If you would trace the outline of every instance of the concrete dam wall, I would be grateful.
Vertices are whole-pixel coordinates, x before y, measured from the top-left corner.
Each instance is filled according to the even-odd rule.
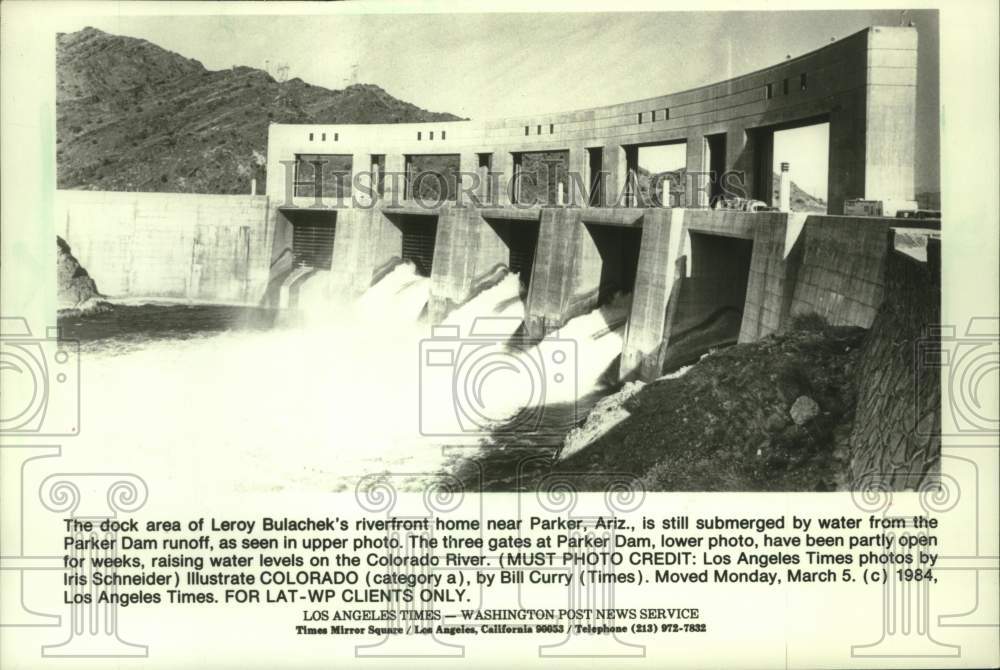
[[[869,327],[882,300],[888,231],[896,219],[841,216],[849,199],[881,200],[886,216],[915,206],[913,176],[918,33],[911,27],[873,27],[759,71],[691,90],[579,111],[480,121],[381,125],[271,125],[268,140],[269,229],[273,231],[271,283],[284,288],[267,294],[285,306],[295,304],[296,288],[310,272],[325,271],[329,295],[359,295],[400,262],[409,262],[431,282],[427,316],[434,324],[510,271],[518,274],[525,306],[524,333],[536,339],[626,293],[631,297],[619,375],[651,377],[714,346],[753,341],[783,329],[796,314],[817,313],[833,324]],[[744,196],[772,204],[775,133],[819,123],[828,124],[828,216],[715,208],[727,192],[725,175],[735,178]],[[672,207],[652,206],[641,199],[639,153],[643,148],[683,144],[686,177],[696,176]],[[543,154],[563,157],[555,182],[535,189],[523,189],[524,166]],[[448,165],[439,201],[427,204],[421,184],[429,158]],[[527,200],[528,192],[549,194],[547,204]],[[324,182],[322,162],[335,167]]]
[[[56,233],[69,244],[77,258],[107,296],[203,300],[230,303],[255,304],[260,300],[268,279],[272,242],[267,225],[267,196],[212,195],[124,192],[56,191]]]
[[[524,332],[538,339],[576,317],[608,303],[617,293],[632,295],[619,372],[620,377],[655,378],[666,368],[689,360],[718,345],[752,341],[786,328],[797,314],[819,314],[832,324],[870,327],[883,299],[890,231],[899,219],[801,215],[778,212],[753,213],[709,210],[594,208],[446,208],[439,209],[347,209],[325,213],[331,228],[328,294],[360,294],[399,262],[409,261],[431,282],[428,318],[436,323],[494,281],[499,270],[519,271],[525,305]],[[276,239],[295,239],[301,220],[311,225],[317,212],[279,209]],[[933,230],[939,222],[925,219],[920,225]],[[287,247],[277,257],[288,256]]]
[[[897,219],[839,216],[849,198],[880,199],[888,211],[912,206],[917,34],[912,27],[873,27],[762,70],[692,90],[586,110],[484,121],[378,125],[271,125],[268,137],[268,196],[203,196],[179,194],[60,192],[57,229],[107,295],[183,298],[292,306],[306,278],[321,272],[329,296],[358,296],[403,261],[431,281],[426,317],[434,324],[509,273],[517,273],[525,306],[523,333],[537,339],[625,294],[632,298],[625,327],[619,376],[651,378],[716,346],[756,340],[785,328],[797,314],[817,313],[833,324],[870,327],[883,298],[888,232]],[[819,122],[829,123],[828,216],[717,209],[721,173],[738,175],[747,195],[771,203],[774,133]],[[686,174],[706,177],[704,184],[687,184],[683,206],[648,207],[637,198],[638,152],[643,147],[683,144]],[[558,198],[547,207],[522,201],[519,179],[526,156],[552,151],[564,157],[571,180],[549,185]],[[450,183],[441,201],[428,205],[415,188],[431,157],[448,159]],[[324,182],[324,161],[334,166],[335,178]]]

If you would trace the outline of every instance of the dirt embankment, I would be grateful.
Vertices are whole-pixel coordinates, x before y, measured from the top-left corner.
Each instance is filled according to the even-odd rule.
[[[855,373],[866,331],[858,328],[830,328],[817,319],[801,319],[791,332],[719,351],[699,361],[683,377],[653,381],[622,403],[629,416],[587,447],[555,464],[554,471],[569,473],[584,490],[599,490],[625,476],[640,479],[647,491],[756,491],[833,490],[845,487],[850,457],[849,445],[856,399]]]

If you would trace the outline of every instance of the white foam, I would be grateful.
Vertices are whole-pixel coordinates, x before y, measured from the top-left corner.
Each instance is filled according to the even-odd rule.
[[[401,264],[355,302],[330,293],[328,273],[318,273],[304,282],[299,294],[299,305],[309,318],[301,325],[262,332],[234,331],[194,338],[154,341],[125,354],[99,351],[86,355],[81,372],[84,430],[75,446],[83,453],[101,453],[110,467],[149,469],[159,464],[162,473],[188,473],[218,488],[266,490],[293,486],[315,490],[334,490],[352,486],[355,479],[370,472],[435,473],[444,467],[443,445],[479,445],[484,433],[471,432],[445,437],[421,434],[421,411],[455,421],[454,394],[468,387],[455,381],[454,369],[443,368],[437,380],[429,380],[422,365],[420,344],[431,336],[430,325],[418,322],[429,292],[429,279],[417,275],[412,265]],[[608,307],[577,318],[529,351],[507,353],[515,362],[536,364],[568,341],[576,346],[577,386],[547,384],[545,401],[571,401],[595,389],[604,370],[620,352],[624,326],[609,330],[628,311],[624,297]],[[510,330],[495,338],[501,347],[525,314],[516,275],[510,275],[449,315],[446,324],[458,326],[463,338],[479,316],[511,316]],[[523,370],[515,367],[486,377],[478,398],[483,430],[515,413],[532,392]],[[543,359],[543,374],[553,375],[558,367]]]

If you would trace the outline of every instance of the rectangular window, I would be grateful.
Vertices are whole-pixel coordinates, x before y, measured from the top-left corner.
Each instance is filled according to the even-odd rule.
[[[526,125],[524,128],[524,132],[525,136],[528,136],[529,134],[529,126]]]
[[[807,74],[803,72],[800,76],[800,90],[803,91],[807,90]]]
[[[784,78],[782,83],[783,95],[788,95],[789,91],[789,80],[788,78]]]
[[[434,131],[430,131],[429,134],[429,140],[433,140],[434,138]]]
[[[420,131],[418,131],[417,136],[417,140],[420,141],[422,140],[422,132]]]
[[[309,133],[309,141],[313,141],[314,139],[314,135],[313,133]]]
[[[670,110],[669,108],[665,108],[664,113],[664,120],[669,120],[670,118]]]
[[[640,112],[637,115],[637,122],[638,124],[642,124],[643,122],[643,114],[644,113]]]
[[[652,110],[651,113],[651,122],[656,122],[656,110]]]
[[[339,141],[339,133],[334,133],[334,141]]]
[[[322,133],[321,136],[321,141],[326,141],[326,133]]]
[[[552,134],[554,133],[554,124],[550,124],[549,127],[549,133]]]
[[[765,87],[765,99],[772,99],[773,95],[773,84],[769,83]]]
[[[536,134],[539,135],[541,134],[541,125],[538,125],[536,129]]]
[[[441,139],[444,140],[446,139],[446,131],[442,131],[441,134]]]

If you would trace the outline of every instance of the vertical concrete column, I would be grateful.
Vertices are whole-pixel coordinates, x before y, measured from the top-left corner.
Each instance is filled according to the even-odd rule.
[[[376,182],[374,177],[372,157],[369,152],[352,153],[351,198],[346,204],[350,207],[358,207],[367,208],[374,205],[374,194]]]
[[[778,207],[781,212],[790,212],[791,176],[789,171],[790,167],[789,162],[782,162],[781,167],[779,187],[779,202]]]
[[[477,209],[471,207],[457,208],[448,207],[442,210],[438,218],[429,306],[429,317],[433,323],[439,323],[451,311],[503,276],[508,257],[507,247],[493,229],[483,219]]]
[[[752,186],[754,178],[754,163],[752,153],[752,146],[748,139],[748,135],[743,127],[729,128],[726,133],[726,170],[733,173],[724,177],[722,184],[728,195],[749,198],[752,191]]]
[[[842,97],[841,104],[830,113],[829,128],[828,187],[828,213],[833,214],[843,214],[844,200],[865,197],[865,148],[863,142],[859,142],[859,138],[864,137],[865,120],[864,93],[854,93]]]
[[[684,206],[688,208],[706,208],[709,203],[709,179],[704,173],[708,170],[705,161],[705,139],[703,134],[697,133],[689,135],[686,139],[686,158],[687,182],[684,186],[686,196]]]
[[[604,186],[605,195],[604,200],[606,206],[625,206],[624,196],[625,186],[628,170],[626,151],[623,147],[617,144],[612,144],[604,146],[603,161],[603,168],[607,174]]]
[[[512,181],[514,174],[514,161],[513,154],[505,149],[494,153],[493,159],[494,159],[492,171],[494,175],[495,200],[498,207],[510,206],[511,202]]]
[[[389,153],[385,155],[385,173],[384,184],[385,188],[384,201],[384,205],[398,205],[402,203],[405,190],[405,156],[402,154]]]
[[[568,191],[565,195],[565,204],[575,207],[588,207],[587,195],[590,189],[589,156],[585,145],[572,145],[569,150],[568,169],[569,173],[568,180]]]
[[[599,255],[580,218],[580,210],[561,208],[542,208],[538,239],[525,313],[525,329],[530,337],[539,338],[563,325],[567,320],[587,309],[590,303],[596,304],[600,275]],[[598,262],[587,264],[586,258],[595,255]],[[588,270],[592,276],[589,282],[585,281]]]
[[[865,153],[864,198],[883,200],[885,216],[894,216],[897,209],[915,207],[914,160],[916,140],[917,34],[915,28],[891,28],[873,27],[868,32],[868,83],[865,102]]]
[[[458,199],[455,206],[470,207],[476,204],[474,198],[482,199],[483,187],[478,168],[478,155],[473,152],[464,151],[460,153],[459,175],[460,181],[458,185]]]
[[[664,346],[666,312],[674,280],[676,259],[679,253],[684,213],[683,209],[646,209],[642,223],[642,237],[632,304],[623,347],[619,373],[621,380],[637,374],[641,378],[648,381],[659,376],[662,365],[662,350]]]
[[[371,218],[371,210],[352,208],[338,211],[337,216],[330,275],[330,286],[333,293],[342,292],[349,295],[355,295],[363,291],[368,286],[363,284],[363,277],[370,277],[370,271],[366,273],[366,268],[370,268],[365,237],[366,230],[365,221]]]
[[[802,224],[806,214],[758,213],[755,217],[753,248],[740,332],[737,340],[741,343],[752,342],[778,331],[786,325],[802,252],[802,245],[787,234],[790,218],[798,219],[797,226]]]
[[[488,166],[477,166],[476,170],[479,178],[479,185],[478,194],[482,202],[488,206],[494,204],[493,194],[493,190],[490,184],[490,171]]]
[[[339,211],[337,217],[330,283],[333,290],[352,295],[360,294],[369,288],[375,276],[401,258],[402,234],[380,208],[353,208]]]

